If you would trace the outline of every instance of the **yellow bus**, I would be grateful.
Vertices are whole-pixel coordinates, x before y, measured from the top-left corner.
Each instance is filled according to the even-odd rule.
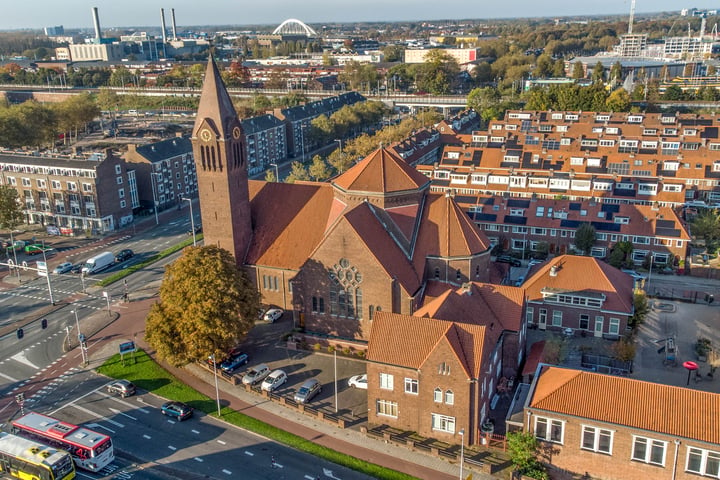
[[[0,474],[6,474],[22,480],[70,480],[75,478],[75,470],[72,458],[67,452],[4,432],[0,432]]]

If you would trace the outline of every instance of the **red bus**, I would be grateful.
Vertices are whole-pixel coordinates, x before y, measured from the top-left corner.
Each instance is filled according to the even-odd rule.
[[[30,412],[17,420],[13,421],[13,433],[66,451],[70,453],[77,467],[94,472],[100,471],[114,460],[114,454],[111,438],[107,435],[74,425],[34,412]]]

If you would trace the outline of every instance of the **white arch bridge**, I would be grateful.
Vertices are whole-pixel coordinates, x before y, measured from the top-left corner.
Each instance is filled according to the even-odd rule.
[[[273,35],[303,35],[307,37],[317,37],[317,32],[300,20],[296,19],[287,19],[280,24],[273,32]]]

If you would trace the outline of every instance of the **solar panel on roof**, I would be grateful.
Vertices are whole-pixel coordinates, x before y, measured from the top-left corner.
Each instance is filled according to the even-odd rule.
[[[497,215],[495,214],[484,213],[480,212],[473,213],[469,214],[471,218],[475,221],[481,221],[496,222],[497,220]]]
[[[577,211],[581,210],[581,204],[579,203],[571,202],[569,205],[569,210],[573,211]]]
[[[530,202],[529,200],[517,199],[509,199],[508,202],[508,207],[521,208],[529,208]]]
[[[506,215],[504,218],[503,222],[509,224],[522,225],[526,225],[527,221],[527,217],[522,217]]]
[[[658,219],[656,222],[656,226],[658,229],[663,228],[669,228],[671,229],[675,227],[675,221],[671,220]]]
[[[620,209],[620,206],[616,204],[602,204],[601,207],[601,211],[618,213]]]
[[[618,232],[621,230],[621,224],[612,223],[608,222],[591,222],[591,224],[597,231],[601,231]]]
[[[563,227],[572,228],[576,228],[580,226],[583,222],[576,220],[563,219],[562,221],[561,219],[560,226]]]
[[[671,237],[680,237],[682,232],[678,229],[664,228],[659,227],[657,228],[656,229],[656,235],[660,236]]]

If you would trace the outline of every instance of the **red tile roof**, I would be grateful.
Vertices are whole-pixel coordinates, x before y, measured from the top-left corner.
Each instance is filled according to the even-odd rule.
[[[528,407],[594,420],[716,444],[720,443],[720,395],[702,391],[583,371],[547,366],[541,372],[529,402]]]
[[[429,184],[429,179],[420,173],[390,149],[379,148],[341,175],[335,178],[332,183],[343,190],[348,191],[370,192],[375,193],[386,193],[406,191],[419,189]]]
[[[368,346],[367,357],[369,361],[416,369],[421,369],[430,355],[441,342],[447,342],[464,368],[468,378],[479,378],[481,371],[481,365],[492,349],[485,334],[487,328],[479,325],[463,324],[437,319],[394,314],[387,312],[376,312]],[[397,348],[400,344],[404,348]]]
[[[606,298],[602,309],[630,314],[633,310],[634,291],[633,293],[634,280],[630,276],[606,263],[592,257],[568,255],[563,255],[554,258],[539,266],[538,270],[523,284],[528,300],[542,301],[543,297],[542,292],[545,288],[559,291],[578,292],[584,291],[604,294]],[[556,265],[558,274],[551,276],[551,270]]]

